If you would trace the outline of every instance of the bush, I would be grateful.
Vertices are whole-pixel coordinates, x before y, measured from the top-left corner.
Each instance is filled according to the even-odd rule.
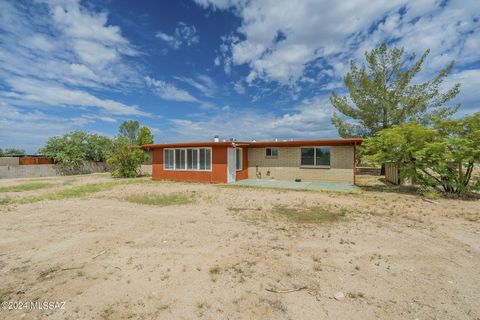
[[[431,127],[425,126],[415,122],[401,125],[381,131],[377,136],[366,140],[364,146],[364,152],[368,161],[372,161],[377,163],[394,162],[399,167],[402,178],[409,178],[422,186],[440,190],[447,194],[463,194],[480,187],[474,169],[475,163],[480,163],[480,112],[458,120],[439,120]]]
[[[128,140],[124,137],[120,137],[115,140],[113,147],[113,150],[107,160],[107,162],[110,167],[110,171],[113,177],[124,178],[128,178],[137,177],[140,173],[140,167],[144,160],[145,154],[143,150],[138,146],[134,145],[130,145]]]

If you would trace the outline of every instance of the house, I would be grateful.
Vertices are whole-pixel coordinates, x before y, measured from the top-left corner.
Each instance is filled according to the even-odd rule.
[[[220,183],[230,183],[244,179],[266,179],[306,181],[326,181],[350,183],[355,184],[355,148],[364,141],[359,138],[288,141],[244,142],[235,141],[220,142],[217,137],[213,142],[196,142],[144,145],[143,148],[152,152],[152,179],[197,182]]]

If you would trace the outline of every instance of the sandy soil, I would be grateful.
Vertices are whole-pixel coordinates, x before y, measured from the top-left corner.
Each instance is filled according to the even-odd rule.
[[[440,200],[438,205],[426,202],[414,194],[393,192],[374,178],[367,178],[371,187],[356,194],[237,188],[198,184],[164,183],[119,185],[81,199],[60,200],[3,206],[0,212],[0,244],[1,300],[18,301],[65,301],[65,310],[0,310],[1,319],[292,319],[480,319],[480,201]],[[320,206],[345,209],[346,217],[334,223],[297,224],[272,214],[272,208],[279,205],[293,207]],[[163,207],[135,204],[124,201],[126,196],[139,193],[168,194],[172,192],[188,192],[195,200],[192,204]],[[9,195],[13,197],[50,192],[75,185],[109,181],[105,175],[45,179],[55,184],[51,188]],[[0,180],[0,186],[20,184],[26,180]],[[345,299],[334,299],[337,292],[344,293]]]

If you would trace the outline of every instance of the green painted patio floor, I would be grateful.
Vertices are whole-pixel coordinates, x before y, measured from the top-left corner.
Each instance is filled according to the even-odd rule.
[[[322,182],[318,181],[314,182],[298,182],[285,180],[263,179],[246,179],[244,180],[240,180],[232,184],[234,185],[256,187],[276,188],[283,189],[310,190],[322,190],[326,191],[347,192],[353,192],[358,189],[352,184],[347,183],[331,182]]]

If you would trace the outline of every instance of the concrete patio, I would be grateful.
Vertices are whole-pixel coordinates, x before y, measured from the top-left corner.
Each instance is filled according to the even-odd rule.
[[[298,182],[285,180],[263,179],[247,179],[243,180],[240,180],[232,184],[234,185],[256,187],[274,188],[283,189],[308,190],[344,192],[353,192],[358,190],[356,186],[352,184],[336,182],[323,182],[319,181],[313,182]]]

